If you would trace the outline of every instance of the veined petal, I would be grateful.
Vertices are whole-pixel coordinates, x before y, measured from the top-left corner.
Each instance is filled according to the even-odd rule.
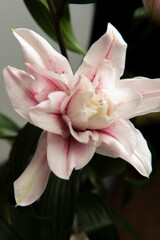
[[[94,95],[94,88],[91,83],[86,76],[82,75],[80,75],[77,80],[74,76],[71,80],[73,80],[73,82],[70,87],[70,91],[67,93],[68,95],[62,105],[61,110],[62,113],[66,114],[66,108],[68,112],[75,112],[80,111],[76,109],[81,106],[82,107],[84,100],[86,100],[90,98]],[[78,107],[72,100],[74,97],[75,99],[77,95],[77,101]],[[66,75],[66,80],[68,79],[68,75]],[[72,111],[70,111],[71,105],[72,107]],[[79,93],[79,97],[78,95]]]
[[[58,91],[59,89],[53,83],[53,82],[39,74],[39,72],[35,70],[35,66],[28,63],[24,64],[26,65],[27,72],[34,77],[34,82],[32,83],[32,87],[35,91],[36,93],[35,97],[38,102],[41,102],[48,99],[48,94],[52,92]],[[44,70],[45,72],[45,69]]]
[[[95,87],[96,91],[97,92],[102,90],[103,89],[110,89],[114,88],[117,81],[118,80],[116,74],[116,69],[114,68],[109,60],[104,60],[99,66],[95,77],[93,81],[93,86]]]
[[[115,119],[118,118],[118,119],[120,118],[129,119],[130,115],[136,110],[141,102],[142,96],[139,92],[134,90],[135,89],[127,88],[114,88],[116,89],[106,91],[106,95],[107,93],[117,104],[116,103]]]
[[[96,150],[97,153],[115,158],[119,157],[125,160],[133,166],[141,174],[148,177],[150,173],[152,168],[151,165],[151,154],[148,148],[147,143],[140,132],[132,125],[130,121],[125,121],[123,120],[112,123],[108,132],[108,128],[104,129],[103,131],[99,132],[100,136],[100,144]]]
[[[81,65],[76,74],[77,75],[83,74],[87,76],[90,80],[92,82],[95,76],[100,63],[101,63],[105,60],[109,60],[115,68],[119,77],[123,74],[125,62],[126,48],[127,46],[119,32],[110,24],[108,24],[107,32],[96,42],[92,45],[87,54],[84,58],[82,65]]]
[[[126,51],[127,45],[125,41],[124,40],[121,35],[113,25],[109,24],[108,25],[107,33],[111,35],[112,37],[112,42],[109,50],[105,58],[106,59],[110,61],[115,68],[117,72],[117,74],[120,78],[122,76],[124,71],[125,65]]]
[[[137,77],[137,78],[130,79],[126,79],[119,81],[119,86],[122,87],[126,88],[127,87],[131,89],[132,91],[136,91],[140,93],[142,97],[142,98],[138,107],[132,112],[130,114],[129,118],[137,116],[142,115],[153,112],[157,112],[160,111],[160,79],[150,79],[141,77]]]
[[[39,112],[40,111],[47,113],[57,114],[61,114],[61,109],[60,111],[61,105],[66,96],[66,93],[61,91],[55,91],[57,92],[53,92],[48,95],[48,100],[44,101],[37,105],[34,109],[36,108]]]
[[[56,51],[52,47],[45,39],[33,31],[28,29],[21,28],[13,31],[14,36],[15,36],[20,43],[22,47],[24,56],[24,59],[25,63],[28,63],[37,65],[53,71],[60,74],[64,73],[71,74],[72,76],[72,71],[69,63],[67,59]]]
[[[67,138],[64,138],[59,135],[48,133],[47,150],[47,157],[49,165],[52,171],[59,177],[65,179],[69,179],[69,175],[70,176],[73,169],[79,169],[85,166],[91,159],[95,151],[95,146],[93,145],[86,144],[80,143],[75,140],[71,136]]]
[[[69,89],[68,84],[65,77],[62,77],[66,74],[58,74],[52,71],[46,69],[39,66],[28,64],[26,64],[27,71],[33,76],[34,76],[35,79],[39,80],[40,76],[43,77],[44,84],[43,88],[45,88],[45,84],[47,86],[49,84],[54,86],[56,90],[63,91],[67,91]],[[71,78],[73,77],[69,75]],[[52,89],[51,90],[52,92]]]
[[[134,133],[131,126],[130,125],[127,121],[123,120],[119,120],[113,123],[108,127],[99,131],[99,141],[100,143],[97,149],[96,150],[97,153],[115,158],[119,157],[124,158],[124,156],[131,156],[134,150],[136,142]]]
[[[151,153],[149,149],[146,141],[143,136],[139,130],[135,129],[135,128],[132,124],[132,127],[135,133],[136,143],[135,151],[134,152],[131,157],[124,159],[128,162],[133,166],[135,167],[138,172],[142,175],[146,177],[150,177],[149,176],[152,170],[151,159]]]
[[[34,89],[31,88],[31,86],[34,81],[34,80],[30,75],[23,71],[12,67],[6,67],[3,72],[4,80],[6,88],[8,94],[12,105],[16,112],[20,114],[26,120],[31,122],[31,120],[29,116],[29,109],[37,104],[37,100],[35,98],[35,94]]]
[[[47,133],[43,132],[40,137],[35,155],[26,169],[22,174],[14,183],[14,187],[15,197],[17,205],[24,206],[31,204],[35,201],[41,196],[44,191],[47,184],[50,171],[46,157],[47,137]]]
[[[60,108],[61,102],[64,97],[63,93],[58,95],[56,91],[56,94],[53,96],[48,100],[43,102],[32,108],[31,109],[29,113],[29,115],[33,123],[34,124],[40,128],[44,129],[43,130],[64,136],[68,135],[69,133],[68,127],[67,126],[65,122],[64,122],[60,113]],[[57,96],[57,100],[56,98]]]

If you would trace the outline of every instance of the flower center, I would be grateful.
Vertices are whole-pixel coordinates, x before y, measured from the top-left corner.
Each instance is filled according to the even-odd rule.
[[[116,104],[106,93],[102,92],[100,92],[97,96],[97,94],[92,97],[86,104],[88,116],[88,121],[96,115],[97,117],[97,115],[101,117],[106,117],[111,118],[112,114],[115,112]]]

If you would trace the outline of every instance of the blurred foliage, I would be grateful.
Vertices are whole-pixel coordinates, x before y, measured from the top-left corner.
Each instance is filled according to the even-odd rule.
[[[49,10],[48,5],[46,0],[24,0],[24,2],[28,9],[30,13],[39,26],[43,29],[45,33],[55,41],[59,41],[57,39],[55,28],[55,27],[52,23]],[[62,12],[58,14],[61,30],[64,42],[66,48],[74,52],[82,54],[85,54],[86,52],[79,44],[76,39],[72,30],[72,29],[70,21],[70,16],[69,7],[65,7]],[[59,4],[57,4],[57,0],[54,0],[55,5],[58,9]]]
[[[20,129],[18,125],[16,123],[6,116],[4,114],[0,113],[0,139],[5,139],[9,141],[13,140],[13,138],[14,140],[17,134]]]

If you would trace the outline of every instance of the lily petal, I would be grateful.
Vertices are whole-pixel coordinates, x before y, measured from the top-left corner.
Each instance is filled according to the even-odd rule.
[[[48,133],[47,150],[47,157],[49,165],[52,171],[59,177],[65,179],[69,179],[69,175],[70,176],[73,169],[79,169],[85,166],[91,159],[95,151],[95,146],[94,144],[92,145],[80,143],[77,141],[72,137],[64,138],[59,135]]]
[[[67,126],[65,122],[64,122],[60,113],[60,107],[63,100],[65,96],[65,93],[61,92],[54,92],[49,95],[50,99],[43,102],[32,108],[31,109],[29,113],[29,115],[33,123],[34,124],[39,127],[46,131],[62,135],[63,136],[65,136],[69,134],[69,131]]]
[[[115,68],[119,77],[123,74],[124,70],[125,62],[126,48],[127,46],[119,32],[109,23],[108,25],[107,32],[96,42],[92,45],[87,54],[84,58],[82,65],[81,65],[76,74],[77,75],[83,74],[87,76],[90,80],[92,82],[95,76],[100,63],[101,63],[105,60],[109,60]]]
[[[31,120],[29,116],[29,109],[37,104],[37,100],[35,98],[35,94],[34,89],[31,88],[31,86],[34,81],[34,80],[30,75],[23,71],[12,67],[8,67],[4,69],[3,73],[6,89],[10,99],[12,105],[16,112],[20,114],[23,118],[30,122],[31,122]]]
[[[81,130],[83,131],[87,129],[88,125],[88,118],[87,109],[85,105],[87,100],[89,100],[93,95],[93,93],[91,92],[87,92],[81,95],[75,93],[70,100],[69,105],[68,103],[67,115],[71,120],[73,127],[79,130]]]
[[[50,173],[50,169],[46,158],[47,134],[46,132],[43,132],[40,137],[35,155],[28,166],[22,174],[14,183],[14,187],[15,197],[17,205],[22,206],[26,206],[33,203],[35,201],[41,196],[44,191],[47,184]]]
[[[119,157],[125,160],[138,170],[138,172],[144,176],[148,177],[150,173],[152,168],[151,165],[151,154],[148,148],[146,141],[143,137],[141,133],[132,125],[130,121],[125,121],[120,120],[122,121],[117,121],[115,125],[115,123],[111,124],[111,130],[110,128],[108,132],[108,128],[104,129],[104,131],[100,132],[100,139],[101,143],[96,150],[97,153],[115,158]]]
[[[48,96],[48,100],[42,102],[35,107],[34,106],[34,110],[35,108],[40,111],[48,113],[59,114],[61,114],[61,109],[60,111],[61,105],[66,96],[66,93],[61,91],[57,91],[55,92],[51,92]]]
[[[75,90],[71,93],[67,106],[67,111],[64,113],[68,116],[72,123],[72,125],[75,129],[84,131],[85,130],[87,129],[88,125],[88,112],[86,104],[94,95],[94,88],[92,84],[88,79],[86,76],[82,75],[80,76],[79,77],[79,82],[78,80],[76,85],[75,83]]]
[[[39,83],[39,78],[43,77],[44,84],[43,87],[44,88],[48,86],[48,84],[51,85],[53,85],[57,91],[66,91],[70,88],[68,88],[68,84],[65,77],[62,77],[66,74],[58,74],[54,72],[47,69],[42,68],[42,67],[29,64],[26,64],[27,71],[33,76],[34,76],[34,78],[38,80]],[[52,90],[53,89],[50,89],[50,93]],[[69,74],[70,78],[72,77]]]
[[[48,69],[60,74],[64,73],[71,74],[72,76],[72,71],[69,63],[67,59],[56,51],[52,47],[45,39],[38,34],[31,30],[23,28],[20,28],[13,31],[14,36],[15,36],[20,43],[22,47],[24,56],[24,59],[25,63],[28,63],[37,65]]]
[[[137,78],[130,79],[126,79],[119,81],[119,86],[124,88],[127,87],[134,91],[136,91],[140,93],[142,97],[141,101],[138,107],[131,113],[130,114],[129,118],[137,116],[142,115],[153,112],[157,112],[160,111],[160,79],[150,79],[141,77],[137,77]]]
[[[142,95],[137,91],[133,90],[135,89],[127,88],[114,88],[116,89],[106,91],[106,95],[107,94],[117,103],[116,108],[116,114],[115,118],[121,118],[128,119],[133,112],[136,111],[136,110],[140,104],[142,99]]]
[[[115,85],[118,79],[117,78],[116,73],[116,69],[114,68],[109,60],[104,60],[99,66],[95,77],[93,81],[93,86],[95,87],[96,91],[97,92],[102,90],[103,89],[111,89],[116,86]]]
[[[99,137],[98,133],[96,132],[98,131],[92,131],[88,130],[84,131],[78,131],[78,130],[76,131],[73,129],[71,121],[69,118],[70,117],[64,116],[63,117],[64,121],[65,121],[69,128],[70,132],[74,139],[76,139],[78,142],[86,144],[90,144],[90,142],[97,142]]]
[[[135,167],[138,172],[142,175],[146,177],[150,177],[149,176],[152,170],[151,159],[151,153],[149,149],[146,141],[140,131],[138,130],[131,124],[133,131],[135,132],[136,144],[135,150],[131,157],[124,159],[130,163],[131,165]]]
[[[108,127],[99,131],[100,140],[99,138],[100,144],[96,150],[97,153],[115,158],[119,157],[123,158],[123,156],[131,156],[134,150],[135,146],[135,136],[133,130],[132,132],[132,128],[128,122],[124,120],[119,120],[113,123]]]

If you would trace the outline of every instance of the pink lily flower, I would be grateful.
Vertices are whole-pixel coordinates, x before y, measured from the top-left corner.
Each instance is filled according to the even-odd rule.
[[[11,67],[4,68],[4,79],[7,91],[12,105],[17,113],[31,123],[44,130],[40,137],[35,155],[29,165],[19,178],[14,183],[15,197],[17,204],[23,206],[31,204],[39,198],[43,192],[46,186],[50,172],[51,171],[59,177],[65,179],[69,179],[73,169],[81,169],[90,161],[95,152],[107,156],[115,158],[119,157],[125,160],[136,168],[139,173],[148,177],[151,171],[151,155],[146,142],[141,133],[132,124],[129,119],[136,116],[159,111],[160,107],[160,79],[150,79],[139,77],[131,79],[119,80],[124,71],[126,50],[126,44],[117,30],[110,24],[108,24],[107,32],[96,42],[90,48],[77,72],[73,75],[70,65],[67,59],[53,49],[46,40],[33,31],[26,29],[16,29],[13,33],[22,46],[27,72]]]

